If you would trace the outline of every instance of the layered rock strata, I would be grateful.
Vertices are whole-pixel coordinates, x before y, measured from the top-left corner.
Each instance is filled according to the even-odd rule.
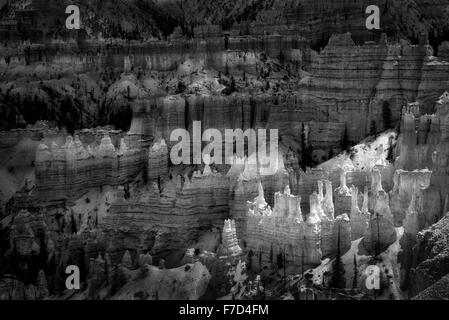
[[[104,136],[99,145],[90,145],[84,146],[78,136],[72,137],[68,136],[64,144],[59,146],[55,141],[49,145],[41,142],[36,152],[36,192],[44,199],[52,200],[65,199],[75,199],[81,196],[87,189],[109,185],[122,185],[129,182],[142,171],[142,150],[128,148],[125,139],[121,139],[119,149],[115,148],[109,136]]]
[[[222,228],[222,221],[229,216],[228,200],[229,192],[229,181],[227,177],[220,174],[211,172],[210,168],[206,167],[202,173],[196,171],[191,178],[178,176],[169,180],[159,189],[157,183],[153,182],[148,190],[143,192],[130,190],[130,198],[125,197],[125,190],[118,190],[112,204],[108,214],[105,218],[102,226],[109,235],[114,238],[118,245],[125,248],[128,246],[149,249],[155,255],[174,253],[178,256],[171,261],[166,261],[176,265],[180,261],[185,250],[198,239],[201,234],[201,230],[206,230],[213,227]]]
[[[267,204],[263,195],[263,189],[261,185],[259,195],[253,202],[249,202],[248,219],[245,239],[246,249],[249,253],[250,265],[255,270],[261,270],[265,266],[278,265],[278,269],[285,263],[289,272],[304,270],[309,267],[318,264],[322,257],[337,253],[337,243],[340,243],[340,252],[345,252],[349,249],[351,241],[351,228],[348,216],[344,214],[334,220],[332,209],[326,212],[323,207],[327,210],[332,206],[327,202],[332,200],[330,195],[323,196],[315,193],[310,196],[310,213],[303,215],[301,211],[300,197],[292,195],[288,187],[285,188],[284,193],[275,193],[275,203],[273,209]],[[332,188],[328,186],[328,192],[332,192]],[[329,181],[324,182],[329,185]]]

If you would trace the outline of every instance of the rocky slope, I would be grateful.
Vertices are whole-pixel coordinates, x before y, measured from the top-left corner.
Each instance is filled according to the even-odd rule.
[[[411,278],[412,279],[411,296],[414,296],[441,279],[444,283],[444,278],[447,274],[449,269],[449,262],[447,242],[448,222],[449,218],[447,215],[430,228],[424,231],[418,235],[417,243],[413,249],[413,266]],[[430,293],[422,292],[422,297]],[[435,284],[437,287],[442,285],[441,283],[439,284]],[[435,289],[430,289],[429,291],[437,290]]]

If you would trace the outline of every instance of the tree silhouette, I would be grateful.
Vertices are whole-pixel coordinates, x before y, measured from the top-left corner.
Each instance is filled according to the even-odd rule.
[[[352,284],[353,289],[355,289],[357,288],[358,280],[358,268],[357,264],[356,255],[354,255],[353,260],[354,268],[353,285]]]
[[[231,92],[233,92],[237,90],[237,88],[235,80],[233,76],[231,76],[231,80],[230,87]]]
[[[285,61],[285,56],[282,49],[281,48],[279,55],[279,61],[281,65],[283,65]]]
[[[183,81],[181,80],[179,80],[177,86],[175,93],[178,94],[183,93],[186,89],[187,88]]]
[[[369,132],[369,135],[372,136],[377,137],[377,125],[375,120],[371,120]]]
[[[394,151],[393,138],[391,135],[389,138],[389,144],[388,151],[386,159],[387,160],[391,162],[395,161],[394,160]]]
[[[71,232],[72,234],[76,234],[77,232],[77,228],[75,219],[73,215],[73,211],[72,213],[71,216]]]
[[[252,260],[253,254],[254,254],[252,250],[250,249],[248,252],[248,265],[247,265],[249,270],[253,269],[252,268]]]
[[[345,125],[344,131],[341,143],[341,146],[342,150],[346,150],[350,147],[349,138],[348,140],[348,135],[347,126]]]
[[[277,256],[277,267],[279,268],[283,268],[284,264],[284,260],[283,253],[281,252],[279,252]]]
[[[379,214],[380,213],[376,212],[376,216],[377,232],[377,237],[375,247],[375,252],[376,258],[380,253],[380,238],[379,221]]]
[[[338,228],[337,248],[336,257],[334,261],[333,268],[333,270],[331,282],[331,286],[335,288],[344,288],[345,284],[344,277],[344,267],[341,259],[340,236],[340,224]]]
[[[334,156],[334,152],[332,147],[330,147],[328,155],[328,159],[332,159]]]
[[[305,129],[303,124],[301,134],[301,166],[303,171],[305,171],[307,166],[311,166],[312,164],[312,153],[313,149],[310,143],[306,143]]]
[[[390,105],[388,101],[386,101],[383,103],[382,110],[382,117],[383,121],[384,129],[388,129],[392,127],[392,121],[391,117],[392,117]]]

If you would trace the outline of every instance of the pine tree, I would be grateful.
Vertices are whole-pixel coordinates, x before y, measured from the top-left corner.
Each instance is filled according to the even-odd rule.
[[[120,288],[120,284],[121,280],[119,266],[116,265],[114,268],[114,272],[112,277],[111,290],[110,288],[111,295],[115,294],[118,290]]]
[[[231,76],[230,91],[231,93],[237,90],[237,88],[235,80],[233,76]]]
[[[356,255],[354,255],[353,260],[354,268],[353,285],[353,289],[357,289],[358,279],[358,268],[357,264]]]
[[[391,110],[390,105],[388,101],[386,101],[383,103],[382,110],[382,114],[384,129],[388,129],[392,127],[391,119],[392,115],[391,114]]]
[[[394,159],[393,146],[389,146],[387,155],[386,160],[387,160],[391,162],[393,162]]]
[[[342,150],[347,150],[350,146],[350,145],[348,137],[347,126],[345,125],[344,131],[341,143],[341,146]]]
[[[251,270],[252,268],[252,263],[253,251],[250,249],[248,252],[248,265],[247,263],[248,270]]]
[[[282,268],[284,264],[283,255],[282,251],[281,253],[280,251],[277,256],[277,266],[278,268]]]
[[[179,80],[177,86],[175,93],[178,94],[183,93],[186,89],[187,88],[183,81],[181,80]]]
[[[129,199],[130,197],[130,195],[129,184],[125,184],[124,189],[124,197],[125,199]]]
[[[302,277],[304,280],[305,265],[304,267],[305,253],[304,255],[307,243],[306,241],[306,237],[305,234],[303,238],[304,244],[304,245],[301,252],[301,269]]]
[[[285,56],[282,49],[281,48],[279,55],[279,61],[281,65],[283,65],[285,61]]]
[[[377,232],[377,237],[375,247],[375,254],[377,258],[380,253],[380,238],[379,221],[379,213],[376,212],[376,216]]]
[[[334,157],[334,152],[332,147],[330,147],[328,155],[328,158],[331,159]]]
[[[332,287],[337,288],[344,288],[345,284],[344,283],[344,267],[341,259],[340,236],[340,224],[338,230],[337,246],[337,250],[336,257],[334,261],[332,277],[331,284],[332,282]]]
[[[45,234],[41,234],[40,237],[40,243],[39,262],[39,269],[45,270],[44,271],[44,272],[47,271],[47,263],[48,257],[47,246],[45,240]]]
[[[142,181],[144,185],[147,185],[148,183],[148,167],[149,166],[145,165],[143,167],[142,177]]]
[[[300,133],[301,141],[301,150],[300,148],[301,154],[301,167],[304,172],[306,168],[306,153],[305,155],[306,149],[306,140],[304,130],[304,125],[302,125],[301,134]]]
[[[377,137],[377,125],[375,120],[372,120],[370,124],[369,135],[372,136]]]
[[[285,253],[285,249],[284,247],[283,254],[283,273],[284,281],[286,281],[286,258]]]
[[[104,268],[105,284],[108,285],[109,285],[109,268],[110,268],[108,259],[107,258],[107,253],[105,253],[104,256]]]
[[[77,233],[77,228],[75,219],[73,215],[73,212],[71,215],[71,233],[73,234]]]

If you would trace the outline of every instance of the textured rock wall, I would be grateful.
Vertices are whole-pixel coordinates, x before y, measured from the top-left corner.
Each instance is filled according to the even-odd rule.
[[[211,172],[206,169],[203,174],[195,172],[191,179],[186,176],[182,180],[181,176],[167,181],[160,191],[156,182],[152,183],[150,190],[137,192],[130,190],[131,196],[128,200],[124,198],[124,191],[118,192],[108,214],[103,221],[102,226],[117,243],[117,247],[137,247],[152,250],[152,254],[158,255],[163,254],[169,255],[170,253],[183,254],[189,245],[195,244],[202,232],[214,227],[222,228],[223,220],[229,216],[229,179],[225,176]],[[183,258],[179,256],[168,262],[175,265]]]
[[[430,182],[424,192],[423,212],[425,222],[423,228],[427,227],[441,218],[445,209],[445,203],[449,188],[446,169],[447,165],[447,152],[448,148],[447,143],[447,118],[449,102],[449,96],[446,91],[436,103],[435,109],[435,113],[430,115],[421,115],[420,104],[412,104],[403,110],[403,120],[401,128],[402,135],[399,138],[398,157],[397,166],[399,169],[412,170],[416,169],[427,168],[432,171]]]
[[[41,143],[36,152],[36,190],[43,199],[54,200],[65,199],[69,200],[78,198],[90,188],[101,187],[107,185],[119,185],[128,182],[142,171],[142,149],[128,149],[125,139],[121,139],[120,146],[117,150],[109,136],[104,136],[99,145],[92,144],[85,147],[77,134],[74,139],[69,135],[64,144],[59,146],[55,141],[50,144]]]
[[[286,61],[286,76],[298,77],[295,85],[278,75],[282,70],[277,63],[279,54],[269,52],[270,45],[264,45],[265,38],[254,40],[241,37],[231,41],[236,47],[227,52],[223,43],[217,48],[215,38],[202,40],[166,42],[156,42],[150,46],[142,44],[118,44],[110,46],[105,53],[95,46],[89,50],[94,60],[105,60],[86,65],[80,72],[114,66],[120,71],[132,70],[177,71],[182,73],[188,61],[207,69],[211,69],[237,77],[245,73],[257,76],[266,71],[274,80],[277,76],[290,87],[288,91],[282,90],[275,94],[245,92],[228,96],[220,95],[203,95],[169,96],[157,98],[146,92],[147,106],[157,106],[157,116],[151,116],[154,134],[159,133],[169,144],[169,134],[173,129],[188,128],[193,120],[201,120],[205,128],[256,128],[268,126],[280,130],[280,135],[296,141],[287,145],[296,151],[301,143],[301,128],[307,125],[309,132],[308,143],[316,150],[328,152],[331,147],[337,153],[341,148],[343,138],[353,141],[359,141],[367,135],[374,121],[378,131],[397,122],[402,106],[408,102],[418,100],[426,112],[432,110],[434,97],[440,96],[444,89],[443,84],[449,73],[449,64],[441,59],[431,56],[432,50],[426,45],[410,45],[405,42],[388,44],[385,37],[377,43],[367,43],[361,46],[356,45],[349,34],[339,34],[331,37],[326,47],[319,53],[309,54],[305,48],[294,48],[291,37],[280,37],[279,42],[288,44],[285,56],[293,56],[292,51],[297,50],[308,56],[307,60],[301,59],[301,63],[306,63],[309,73],[294,72]],[[88,53],[81,55],[77,64],[70,60],[79,58],[67,52],[70,65],[79,65],[91,60]],[[51,63],[63,66],[64,49],[44,49],[52,51],[58,60]],[[383,124],[383,106],[389,107],[392,118],[390,124]],[[262,57],[263,50],[271,60]],[[169,66],[163,66],[167,61],[172,61]],[[140,103],[134,100],[133,105]],[[172,60],[170,52],[175,56]]]
[[[288,270],[302,270],[307,267],[318,264],[321,258],[321,251],[319,248],[319,219],[313,219],[305,222],[302,217],[299,205],[299,199],[287,194],[277,194],[278,202],[273,212],[266,203],[262,192],[259,195],[249,209],[245,241],[246,245],[246,249],[249,253],[250,265],[255,270],[262,270],[263,266],[275,265],[278,264],[278,268],[282,267],[284,262]],[[280,198],[292,199],[293,206],[286,216],[282,207],[289,205]]]
[[[148,160],[148,179],[157,179],[161,177],[167,176],[169,169],[168,170],[169,164],[169,160],[168,149],[166,144],[164,140],[160,141],[162,142],[157,142],[152,145],[149,151]]]
[[[447,240],[448,216],[446,214],[440,221],[430,228],[419,234],[417,243],[413,250],[413,261],[411,279],[411,289],[410,296],[412,297],[426,288],[447,274],[449,265],[448,266],[449,260]]]
[[[0,131],[0,148],[5,148],[12,147],[17,144],[24,139],[29,138],[34,141],[39,141],[45,137],[50,137],[54,135],[60,135],[64,133],[59,130],[50,128],[47,122],[43,121],[40,121],[33,125],[28,125],[23,129],[15,129],[7,131]]]
[[[426,169],[422,170],[409,171],[399,170],[396,171],[393,179],[394,183],[393,189],[390,193],[390,205],[392,213],[394,217],[395,225],[401,225],[413,196],[417,195],[421,190],[427,188],[429,185],[432,172]]]
[[[345,253],[351,246],[351,225],[348,215],[344,214],[334,219],[332,196],[332,188],[329,181],[325,181],[327,194],[323,195],[322,182],[320,181],[318,194],[314,192],[310,197],[310,213],[303,214],[301,210],[301,197],[290,194],[290,190],[287,186],[283,193],[279,192],[275,193],[275,201],[273,209],[267,204],[263,195],[263,187],[259,185],[259,194],[252,202],[248,202],[249,207],[244,240],[245,248],[249,254],[250,266],[255,270],[260,270],[265,266],[275,266],[279,268],[283,265],[280,261],[286,262],[288,272],[292,273],[317,265],[322,257],[336,254],[338,244],[340,244],[340,252]]]
[[[236,163],[232,165],[227,174],[230,180],[231,197],[230,198],[230,215],[235,220],[236,224],[237,235],[240,240],[244,239],[245,235],[247,216],[247,201],[253,200],[259,193],[259,183],[263,185],[264,196],[267,201],[274,206],[275,200],[274,194],[289,185],[289,175],[283,166],[282,159],[275,173],[271,175],[259,175],[257,167],[246,162],[243,166]]]

